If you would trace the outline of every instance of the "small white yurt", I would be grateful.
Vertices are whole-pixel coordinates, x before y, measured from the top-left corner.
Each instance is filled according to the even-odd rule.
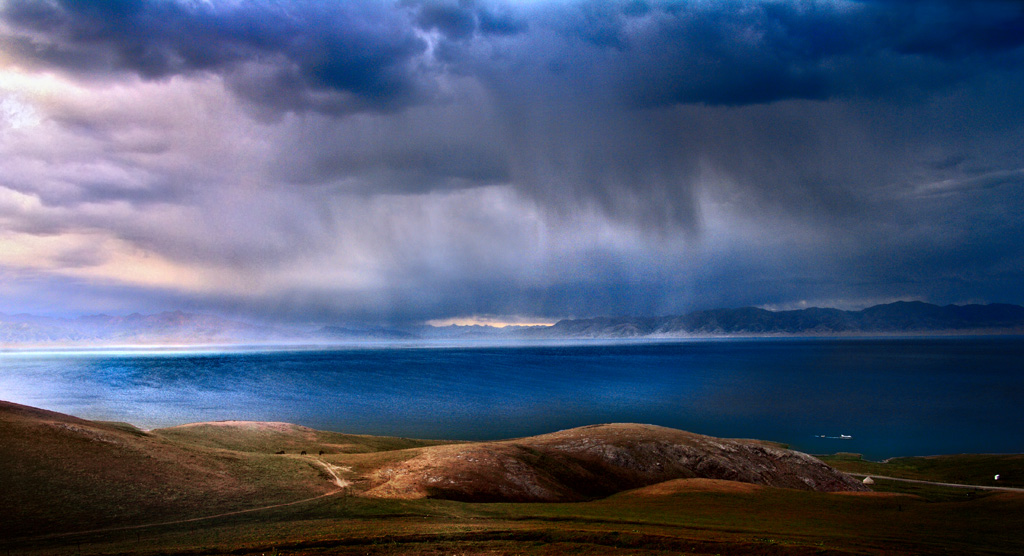
[[[867,485],[871,485],[875,484],[875,481],[869,476],[868,476],[863,479],[863,484]]]

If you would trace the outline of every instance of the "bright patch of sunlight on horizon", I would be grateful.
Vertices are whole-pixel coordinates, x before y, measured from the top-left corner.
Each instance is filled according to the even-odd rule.
[[[449,318],[428,320],[426,324],[437,327],[456,326],[488,326],[498,328],[504,328],[510,326],[552,326],[557,321],[526,317],[512,316],[508,315],[488,316],[472,315],[474,316],[464,316]]]

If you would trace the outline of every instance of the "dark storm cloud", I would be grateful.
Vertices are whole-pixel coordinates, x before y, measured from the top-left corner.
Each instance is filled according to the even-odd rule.
[[[410,61],[425,50],[425,43],[414,35],[405,12],[379,2],[248,2],[233,4],[164,2],[125,0],[105,2],[12,0],[6,3],[1,17],[17,31],[4,39],[9,51],[42,64],[55,64],[73,71],[98,74],[113,71],[129,71],[150,79],[198,71],[225,73],[245,96],[286,109],[340,111],[401,105],[416,94],[416,79]]]
[[[525,20],[516,18],[508,7],[494,6],[480,6],[477,12],[478,26],[479,30],[482,34],[506,36],[513,35],[527,31],[529,23]]]
[[[741,105],[791,99],[822,99],[851,96],[878,96],[946,86],[989,68],[1017,64],[1024,41],[1024,6],[1014,2],[669,2],[650,4],[646,10],[629,9],[632,4],[587,2],[547,7],[560,13],[551,18],[552,26],[566,42],[549,56],[552,64],[591,84],[600,83],[604,73],[625,102],[646,106],[685,103]]]
[[[516,313],[551,317],[625,313],[662,314],[706,307],[814,302],[852,306],[909,297],[939,302],[1024,300],[1018,286],[1024,276],[1024,5],[1018,2],[780,1],[701,2],[633,1],[500,2],[459,0],[318,2],[93,2],[8,0],[0,14],[0,47],[20,67],[68,74],[84,87],[140,88],[123,119],[115,109],[54,108],[46,115],[65,135],[38,143],[29,163],[20,142],[0,143],[5,187],[42,201],[47,213],[9,221],[19,230],[103,229],[178,263],[224,264],[266,287],[257,296],[209,294],[211,304],[295,318],[343,316],[396,321],[464,315]],[[67,266],[87,267],[91,260],[72,248],[60,256]],[[107,90],[104,107],[125,101]],[[179,89],[175,96],[157,97],[162,87]],[[116,206],[125,212],[111,219],[104,210]]]
[[[10,0],[1,15],[14,31],[4,41],[17,56],[82,72],[131,71],[152,79],[191,71],[240,72],[237,84],[270,89],[262,94],[246,89],[246,94],[268,103],[279,97],[308,100],[310,108],[331,107],[313,103],[314,92],[351,93],[371,107],[411,98],[423,78],[413,61],[428,48],[415,29],[439,31],[447,41],[516,41],[499,52],[489,51],[493,71],[511,70],[501,60],[520,62],[515,55],[545,53],[535,60],[572,75],[578,88],[612,84],[627,101],[645,105],[695,103],[738,105],[789,99],[817,99],[941,86],[990,67],[1017,63],[1024,38],[1024,6],[1015,2],[611,2],[597,1],[540,3],[523,5],[470,1],[385,3],[365,1],[328,3],[311,1],[223,3],[123,0],[109,2]],[[471,64],[480,51],[467,46],[452,54]],[[265,73],[241,67],[256,62],[274,66]]]
[[[527,21],[516,16],[510,6],[485,1],[467,0],[411,0],[402,4],[415,10],[417,14],[415,22],[422,29],[439,31],[445,38],[459,41],[472,37],[474,34],[504,36],[514,35],[526,31],[528,27]]]
[[[471,36],[476,29],[476,22],[473,11],[469,9],[470,5],[464,1],[457,5],[434,3],[426,3],[420,7],[417,22],[423,29],[435,29],[440,31],[446,36],[453,39],[461,39]]]
[[[493,38],[470,32],[474,3],[428,4],[449,15],[447,27],[421,22],[428,29],[444,30],[434,52],[451,73],[483,82],[489,97],[488,107],[501,135],[482,144],[507,162],[507,173],[518,188],[557,210],[574,211],[580,204],[595,204],[616,218],[698,231],[701,225],[697,202],[699,175],[708,168],[746,188],[745,195],[777,205],[777,210],[858,215],[872,209],[863,186],[904,181],[903,171],[919,162],[903,159],[887,145],[961,140],[957,129],[935,139],[913,135],[925,125],[942,128],[921,110],[934,97],[983,83],[995,74],[1013,76],[1024,55],[1024,7],[1016,3],[785,2],[557,2],[507,6],[512,16],[530,24],[523,33]],[[948,104],[957,118],[968,108],[975,115],[991,114],[987,107]],[[1019,77],[1010,77],[1005,99],[1021,86]],[[892,118],[891,126],[880,126],[872,118]],[[1019,119],[1018,107],[1000,115]],[[445,133],[461,133],[459,126],[443,126]]]

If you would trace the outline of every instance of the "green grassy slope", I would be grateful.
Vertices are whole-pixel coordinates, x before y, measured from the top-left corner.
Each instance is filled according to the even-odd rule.
[[[436,441],[362,435],[354,435],[316,430],[289,423],[223,422],[210,423],[198,423],[150,431],[155,435],[181,444],[255,453],[274,453],[282,450],[288,453],[306,451],[310,454],[318,454],[321,450],[327,454],[376,452],[452,443],[448,441]]]
[[[329,497],[306,504],[202,522],[79,536],[59,540],[23,542],[15,547],[17,554],[77,553],[79,542],[85,554],[284,554],[291,555],[358,554],[508,554],[792,554],[845,555],[976,554],[1007,555],[1023,553],[1024,543],[1018,532],[1024,497],[1004,493],[977,500],[933,503],[912,496],[828,494],[767,487],[751,491],[728,489],[691,489],[684,487],[653,494],[626,492],[601,500],[582,503],[478,504],[438,500],[377,500],[354,497]]]

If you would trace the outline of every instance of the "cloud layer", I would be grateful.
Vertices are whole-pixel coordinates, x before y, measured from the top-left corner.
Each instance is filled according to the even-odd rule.
[[[1009,2],[618,2],[140,1],[4,0],[0,5],[0,279],[0,311],[77,312],[183,308],[298,320],[414,321],[479,315],[542,318],[632,313],[663,314],[713,306],[825,304],[852,307],[894,299],[1024,302],[1024,193],[1024,6]]]

